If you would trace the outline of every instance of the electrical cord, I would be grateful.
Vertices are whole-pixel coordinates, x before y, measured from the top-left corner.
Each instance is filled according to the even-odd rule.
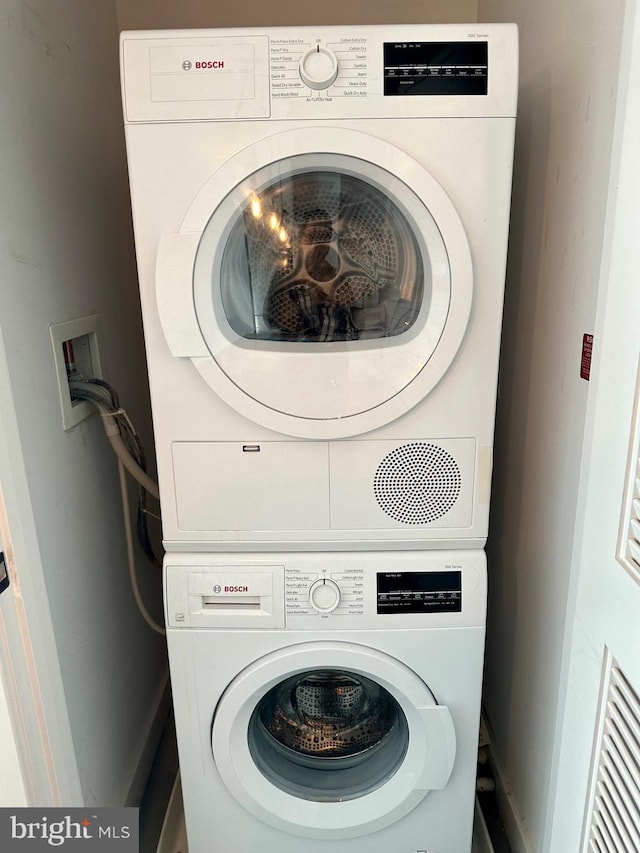
[[[149,513],[147,509],[147,493],[159,500],[158,486],[147,473],[144,451],[141,441],[126,412],[121,406],[116,390],[104,380],[85,377],[74,371],[69,374],[69,385],[72,400],[87,400],[95,406],[101,415],[106,434],[117,457],[120,482],[129,573],[134,599],[143,618],[155,632],[165,635],[165,629],[157,623],[149,613],[142,599],[137,578],[125,469],[140,485],[137,507],[136,528],[138,540],[148,560],[156,567],[161,567],[161,563],[156,556],[149,535],[147,520]]]

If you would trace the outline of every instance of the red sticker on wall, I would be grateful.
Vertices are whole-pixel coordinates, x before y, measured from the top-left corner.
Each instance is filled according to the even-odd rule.
[[[580,377],[588,381],[590,378],[593,344],[593,334],[583,334],[581,365],[580,372]]]

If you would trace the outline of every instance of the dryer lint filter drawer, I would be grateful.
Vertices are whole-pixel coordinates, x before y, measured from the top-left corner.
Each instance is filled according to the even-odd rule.
[[[175,442],[172,447],[178,526],[185,531],[234,530],[292,530],[327,529],[329,525],[329,471],[327,443],[297,442],[262,442],[251,444],[236,442]]]

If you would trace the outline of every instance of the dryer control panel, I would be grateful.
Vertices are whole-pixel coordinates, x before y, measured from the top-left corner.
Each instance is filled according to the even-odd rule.
[[[515,24],[452,24],[448,25],[416,25],[327,27],[124,32],[121,37],[122,90],[126,122],[236,121],[251,120],[442,117],[514,117],[516,112],[518,48]]]
[[[365,36],[355,34],[344,36],[338,35],[326,38],[316,37],[309,40],[302,38],[272,38],[270,42],[270,76],[272,96],[274,100],[285,98],[294,99],[311,97],[316,104],[334,98],[366,98],[375,79],[375,69],[370,67],[370,40]]]

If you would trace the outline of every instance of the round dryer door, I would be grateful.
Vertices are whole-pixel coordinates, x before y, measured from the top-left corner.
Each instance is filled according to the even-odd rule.
[[[294,646],[264,657],[240,674],[226,690],[215,713],[212,729],[213,756],[217,767],[230,792],[252,813],[271,825],[294,834],[320,838],[359,836],[393,823],[417,805],[429,790],[446,786],[455,757],[455,738],[448,708],[437,705],[426,685],[407,667],[387,655],[354,644],[312,643]]]
[[[273,136],[241,152],[219,169],[195,201],[181,229],[194,254],[182,253],[193,280],[193,307],[207,355],[192,360],[211,387],[233,408],[256,422],[283,433],[310,438],[338,438],[362,433],[390,422],[419,402],[447,371],[463,339],[472,301],[472,272],[470,254],[463,226],[443,189],[419,164],[389,144],[357,132],[337,129],[311,128]],[[159,293],[160,314],[168,340],[181,318],[161,306],[174,303]],[[168,277],[158,274],[159,289]]]

